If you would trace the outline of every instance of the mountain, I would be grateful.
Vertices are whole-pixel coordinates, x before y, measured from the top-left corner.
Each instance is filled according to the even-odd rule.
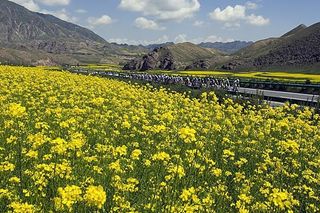
[[[194,69],[192,68],[199,69],[199,68],[204,69],[209,68],[211,62],[210,61],[223,55],[221,52],[213,49],[202,48],[192,43],[187,42],[185,43],[174,44],[162,47],[157,48],[145,55],[141,58],[137,58],[131,61],[124,66],[124,70],[138,70],[143,71],[153,69],[163,69],[167,70],[182,69]]]
[[[230,60],[220,68],[230,70],[246,70],[250,69],[271,70],[277,70],[281,69],[292,70],[304,70],[311,69],[320,71],[320,22],[313,25],[308,27],[300,25],[282,36],[278,38],[272,38],[258,41],[247,47],[242,49],[234,54],[231,60]]]
[[[39,62],[48,61],[52,64],[75,63],[107,63],[105,62],[119,63],[133,58],[148,51],[145,48],[137,47],[124,47],[108,43],[104,39],[93,32],[83,27],[64,21],[53,16],[30,11],[23,7],[15,3],[5,0],[0,0],[0,62],[19,64],[38,64]]]
[[[320,22],[311,26],[300,25],[278,38],[269,38],[252,43],[238,41],[226,43],[202,43],[198,45],[187,43],[176,44],[172,43],[156,44],[143,46],[109,43],[89,29],[67,22],[50,15],[33,12],[15,3],[5,0],[0,0],[0,64],[43,65],[101,63],[115,63],[124,65],[124,69],[133,70],[166,69],[189,69],[193,70],[204,69],[247,70],[304,70],[320,71]]]
[[[302,30],[306,29],[308,27],[306,25],[302,24],[300,25],[288,32],[281,37],[285,37],[293,35],[297,33]]]
[[[88,41],[104,43],[106,41],[102,38],[91,31],[82,27],[61,20],[53,16],[39,13],[32,12],[28,10],[21,6],[9,1],[5,0],[1,0],[0,5],[0,40],[7,42],[23,42],[33,40],[60,40],[64,39],[72,41]]]
[[[190,43],[173,44],[157,48],[140,58],[136,58],[125,65],[123,69],[130,70],[168,69],[170,70],[177,69],[188,69],[192,70],[211,69],[234,70],[272,70],[303,71],[310,70],[320,72],[320,22],[311,26],[299,25],[282,36],[277,38],[270,38],[258,41],[253,43],[249,42],[231,42],[226,44],[220,43],[202,43],[198,46]],[[230,54],[225,54],[222,52],[233,52],[236,48],[241,48],[237,51]]]
[[[213,42],[215,43],[209,42],[203,42],[197,45],[204,48],[213,48],[229,54],[235,53],[236,52],[243,48],[244,48],[254,43],[250,41],[235,41],[231,42]]]
[[[167,43],[155,44],[151,44],[143,46],[145,48],[149,50],[150,51],[151,51],[157,48],[164,47],[172,45],[174,45],[174,43],[172,42],[165,42]]]

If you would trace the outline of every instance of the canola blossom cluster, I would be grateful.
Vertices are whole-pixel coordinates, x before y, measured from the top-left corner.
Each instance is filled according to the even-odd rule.
[[[243,106],[228,100],[219,103],[214,93],[204,93],[200,99],[189,98],[187,94],[182,94],[160,89],[90,76],[82,76],[63,72],[47,71],[43,68],[33,68],[1,66],[0,71],[0,173],[0,212],[30,213],[35,212],[320,212],[320,118],[312,109],[286,105],[280,108]]]

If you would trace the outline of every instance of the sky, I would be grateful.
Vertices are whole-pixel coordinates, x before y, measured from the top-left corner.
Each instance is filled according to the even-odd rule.
[[[271,37],[279,37],[300,24],[311,25],[320,21],[319,12],[320,4],[320,0],[308,0],[304,1],[298,0],[225,0],[11,0],[33,11],[54,15],[62,19],[90,29],[105,39],[110,42],[133,44],[148,44],[170,42],[178,43],[187,41],[195,43],[206,42],[227,42],[236,40],[249,41],[255,41]]]

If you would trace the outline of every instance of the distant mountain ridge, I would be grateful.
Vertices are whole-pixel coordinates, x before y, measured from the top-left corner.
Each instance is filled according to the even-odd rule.
[[[166,43],[152,44],[146,45],[142,45],[142,46],[150,51],[151,51],[157,48],[171,46],[169,45],[173,45],[176,43],[172,42],[164,42]]]
[[[199,44],[196,44],[200,47],[205,48],[215,49],[225,53],[231,54],[236,52],[243,48],[244,48],[254,43],[251,41],[234,41],[232,42],[203,42]],[[144,45],[140,45],[150,51],[151,51],[157,48],[169,46],[176,44],[173,42],[167,42],[163,43],[155,44]]]
[[[133,58],[147,52],[147,49],[135,46],[130,46],[124,47],[114,44],[110,44],[101,37],[90,30],[80,26],[64,21],[53,16],[30,11],[23,7],[7,0],[0,0],[0,62],[6,63],[23,64],[32,64],[36,65],[45,62],[49,64],[63,64],[67,63],[71,64],[84,63],[119,63]]]
[[[199,47],[208,48],[213,48],[229,54],[235,53],[241,49],[251,45],[254,42],[250,41],[234,41],[232,42],[203,42],[197,45],[201,46]]]

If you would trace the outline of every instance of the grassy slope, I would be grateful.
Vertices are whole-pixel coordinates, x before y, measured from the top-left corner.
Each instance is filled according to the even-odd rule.
[[[177,61],[188,63],[192,63],[196,60],[205,59],[209,59],[218,55],[222,55],[219,51],[206,49],[193,44],[188,42],[186,43],[182,43],[169,46],[168,47],[168,48],[172,53],[174,57]]]
[[[320,23],[318,23],[306,28],[302,25],[296,28],[285,34],[281,37],[277,38],[271,38],[258,41],[251,45],[233,54],[234,58],[241,61],[257,59],[260,57],[269,57],[274,58],[274,54],[281,56],[281,54],[291,54],[293,58],[295,54],[301,54],[304,48],[310,48],[311,50],[312,43],[310,43],[310,39],[314,39],[314,36],[318,36],[320,31]],[[306,63],[299,65],[266,65],[258,69],[262,71],[271,71],[286,70],[292,72],[315,73],[320,73],[320,63],[316,63],[311,65]],[[249,67],[250,65],[239,69],[241,71],[253,69],[257,70],[257,67]],[[313,44],[316,46],[313,48],[318,48],[318,44]],[[284,51],[287,49],[287,52]]]

